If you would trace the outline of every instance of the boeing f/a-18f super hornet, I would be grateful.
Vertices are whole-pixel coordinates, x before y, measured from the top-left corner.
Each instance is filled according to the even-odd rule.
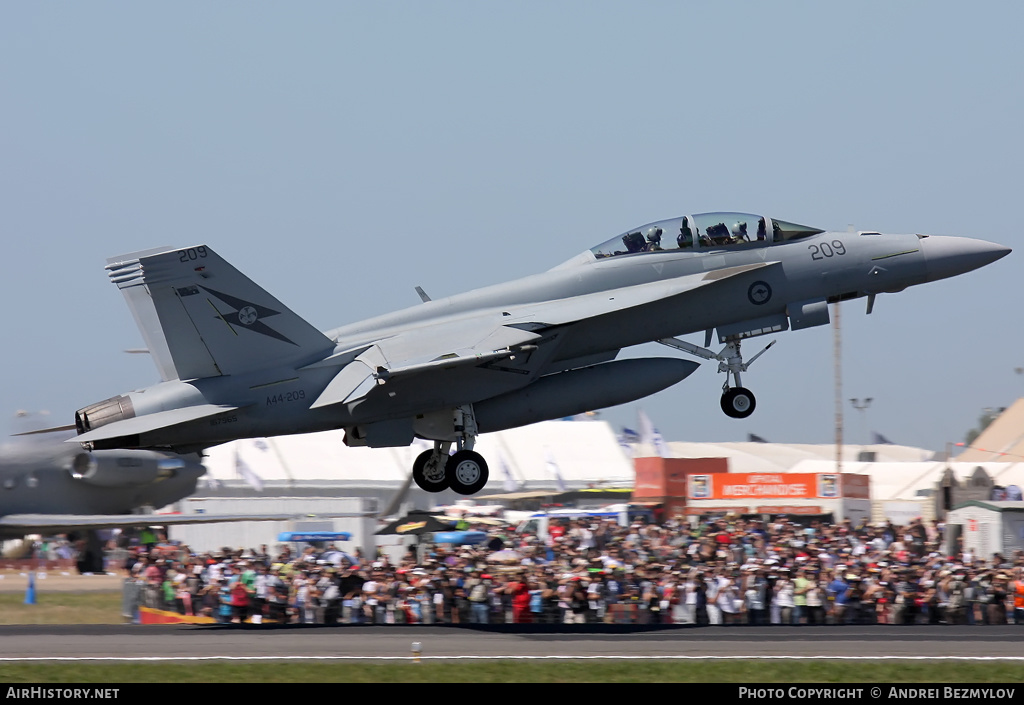
[[[234,439],[345,428],[347,444],[377,447],[407,446],[418,436],[435,443],[414,462],[413,477],[422,489],[473,494],[489,479],[486,461],[472,449],[477,435],[633,401],[669,387],[691,374],[698,363],[672,358],[615,359],[621,348],[654,341],[718,362],[726,377],[721,405],[727,415],[742,418],[754,411],[755,397],[741,385],[741,375],[756,356],[744,362],[740,348],[744,338],[829,323],[828,303],[866,296],[869,314],[878,294],[960,274],[991,263],[1011,251],[997,244],[957,237],[826,231],[764,216],[738,213],[705,213],[651,223],[619,235],[546,272],[440,300],[431,300],[421,289],[419,306],[324,332],[315,329],[206,246],[152,250],[111,258],[106,270],[126,298],[164,381],[87,407],[76,412],[77,440],[88,449],[139,448],[193,451]],[[704,348],[679,340],[677,336],[706,331]],[[714,330],[723,350],[709,351]]]

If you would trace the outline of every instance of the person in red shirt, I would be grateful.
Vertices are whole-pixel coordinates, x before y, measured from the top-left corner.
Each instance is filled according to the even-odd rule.
[[[529,588],[525,574],[519,573],[511,582],[507,583],[504,589],[505,593],[511,596],[513,623],[518,624],[532,623],[532,616],[529,609],[529,603],[530,599]]]

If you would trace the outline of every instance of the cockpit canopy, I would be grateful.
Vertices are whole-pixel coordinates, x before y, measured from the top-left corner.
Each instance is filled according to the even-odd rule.
[[[808,237],[824,232],[823,230],[759,215],[730,212],[714,212],[679,217],[647,224],[611,239],[591,249],[597,259],[630,254],[685,250],[714,250],[726,248],[745,248],[762,246]]]

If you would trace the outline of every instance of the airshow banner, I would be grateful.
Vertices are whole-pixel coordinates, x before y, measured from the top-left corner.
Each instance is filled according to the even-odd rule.
[[[721,474],[689,475],[688,499],[808,499],[817,498],[830,499],[842,497],[869,498],[868,476],[824,473],[729,473]]]

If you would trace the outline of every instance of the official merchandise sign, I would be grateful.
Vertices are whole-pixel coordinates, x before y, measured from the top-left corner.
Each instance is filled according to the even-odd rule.
[[[723,500],[746,499],[805,499],[818,498],[831,499],[847,496],[865,498],[869,497],[867,476],[852,476],[824,473],[729,473],[723,474],[691,475],[689,479],[688,494],[689,499],[712,499]]]

